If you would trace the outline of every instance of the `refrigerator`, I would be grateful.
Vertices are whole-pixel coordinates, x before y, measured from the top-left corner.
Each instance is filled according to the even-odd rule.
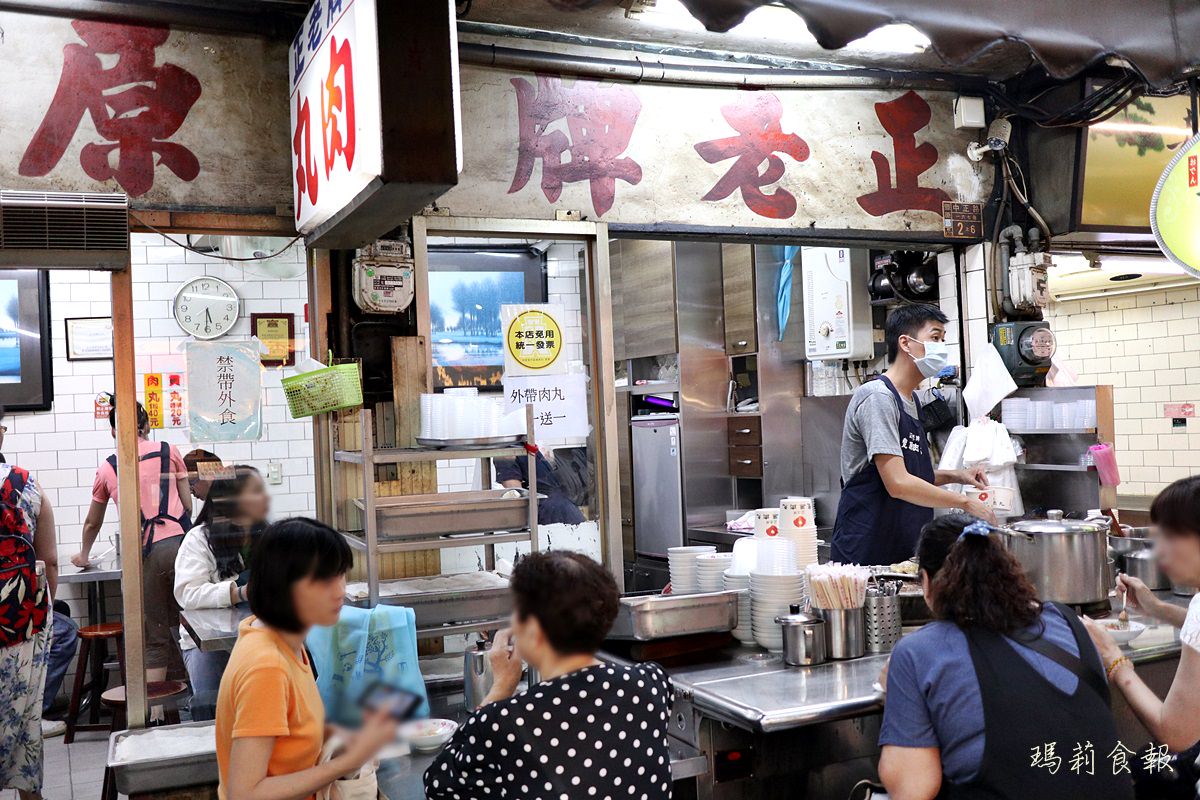
[[[679,418],[677,414],[656,414],[636,417],[631,422],[631,452],[634,492],[635,589],[656,589],[665,585],[667,578],[667,548],[684,545],[683,492]]]

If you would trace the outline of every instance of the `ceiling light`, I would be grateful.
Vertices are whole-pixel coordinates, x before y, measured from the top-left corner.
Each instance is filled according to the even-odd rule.
[[[1186,270],[1165,258],[1160,257],[1136,256],[1103,255],[1098,258],[1099,269],[1105,273],[1151,275],[1187,275]]]

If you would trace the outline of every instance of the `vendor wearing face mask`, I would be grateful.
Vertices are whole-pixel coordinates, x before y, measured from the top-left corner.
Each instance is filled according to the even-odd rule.
[[[885,328],[889,367],[881,377],[860,386],[851,397],[844,424],[841,449],[842,490],[831,545],[831,561],[871,565],[896,563],[913,557],[922,527],[932,519],[935,508],[960,509],[973,516],[994,521],[990,511],[975,499],[938,487],[958,483],[986,486],[984,470],[934,470],[916,391],[922,380],[935,376],[948,362],[948,348],[944,342],[946,317],[936,306],[918,304],[899,306],[888,315]]]

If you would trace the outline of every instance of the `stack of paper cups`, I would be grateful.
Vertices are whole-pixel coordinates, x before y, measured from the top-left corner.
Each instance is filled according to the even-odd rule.
[[[779,508],[762,508],[755,511],[755,536],[773,538],[779,535]]]
[[[817,533],[814,516],[815,505],[812,498],[804,497],[790,497],[781,501],[779,512],[779,536],[793,543],[795,548],[797,565],[802,571],[807,565],[817,563]]]

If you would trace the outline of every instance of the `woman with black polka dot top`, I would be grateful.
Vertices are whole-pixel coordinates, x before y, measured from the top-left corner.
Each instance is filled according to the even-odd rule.
[[[499,632],[490,655],[496,683],[477,711],[462,725],[423,777],[428,800],[474,800],[478,798],[507,798],[513,800],[661,800],[672,796],[667,732],[672,687],[664,671],[655,664],[621,666],[599,663],[594,656],[616,616],[618,596],[614,580],[599,564],[580,554],[554,551],[527,557],[516,566],[512,579],[514,610],[511,629]],[[542,682],[514,696],[525,660],[542,676]]]

